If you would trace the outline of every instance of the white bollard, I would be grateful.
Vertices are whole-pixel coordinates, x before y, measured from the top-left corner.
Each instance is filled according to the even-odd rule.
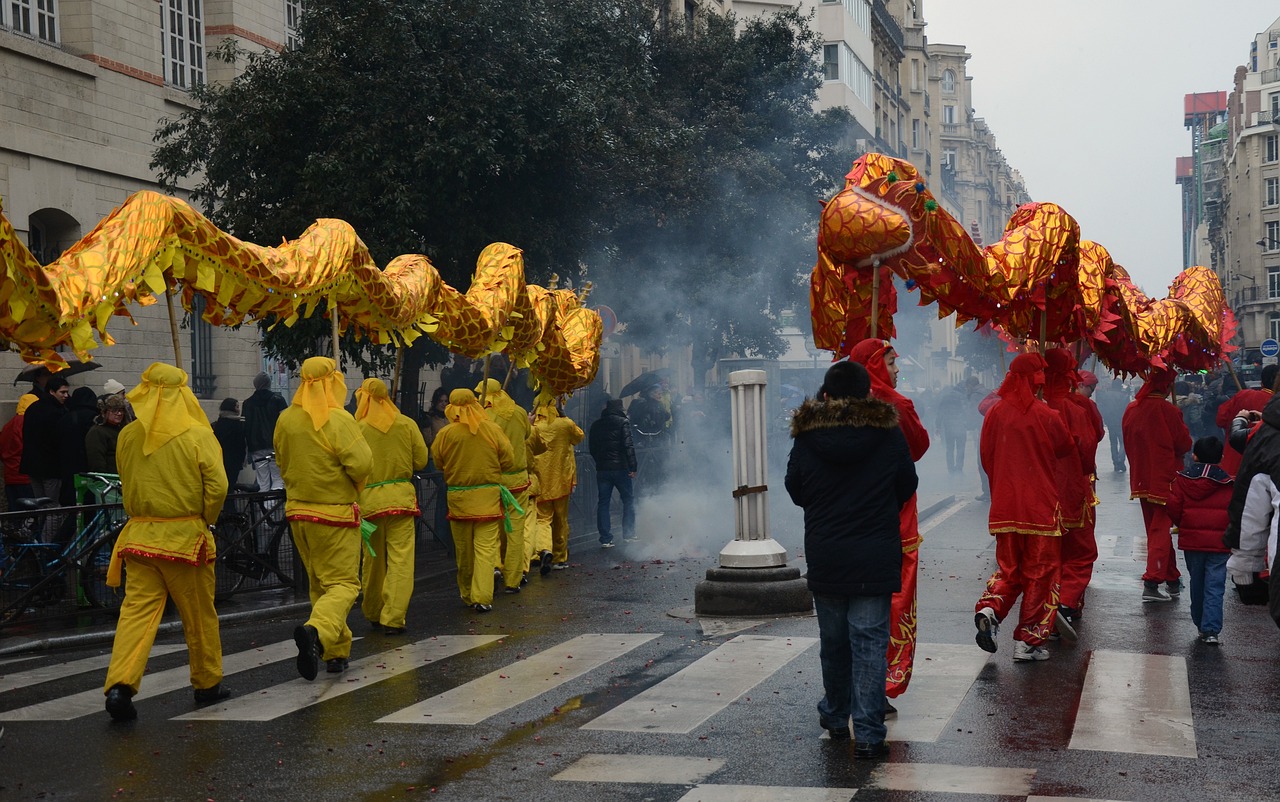
[[[744,370],[731,373],[728,381],[731,393],[736,537],[720,551],[720,566],[727,568],[756,568],[786,566],[787,550],[770,537],[767,496],[767,430],[765,394],[767,374],[761,370]]]

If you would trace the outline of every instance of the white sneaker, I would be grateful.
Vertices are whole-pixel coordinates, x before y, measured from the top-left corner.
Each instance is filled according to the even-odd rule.
[[[977,630],[976,641],[980,648],[990,653],[994,653],[998,650],[994,639],[998,633],[998,620],[994,610],[988,607],[983,607],[976,613],[974,619]]]
[[[1040,646],[1034,646],[1018,640],[1015,644],[1015,651],[1013,656],[1013,660],[1019,662],[1042,661],[1050,659],[1050,654],[1047,650]]]

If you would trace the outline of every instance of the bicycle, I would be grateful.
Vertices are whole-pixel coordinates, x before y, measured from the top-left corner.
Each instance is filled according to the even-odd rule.
[[[79,508],[74,534],[66,544],[42,541],[46,519],[60,508],[51,498],[20,499],[21,512],[4,515],[4,536],[7,555],[5,563],[0,566],[0,624],[10,623],[33,609],[60,603],[68,592],[67,573],[74,572],[72,585],[78,592],[77,603],[107,611],[118,609],[123,599],[123,579],[120,589],[106,586],[106,576],[116,540],[126,521],[120,519],[119,504],[120,485],[118,476],[110,474],[88,474],[77,477],[77,493],[83,499],[83,490],[88,489],[102,497],[106,503]],[[86,525],[83,515],[91,509],[94,513]]]
[[[248,579],[260,583],[273,575],[285,586],[294,586],[294,570],[292,553],[282,553],[282,544],[292,544],[288,523],[284,516],[279,492],[251,493],[254,486],[237,484],[236,490],[249,495],[228,496],[227,504],[214,527],[217,561],[223,568],[219,591],[222,596],[238,591]]]

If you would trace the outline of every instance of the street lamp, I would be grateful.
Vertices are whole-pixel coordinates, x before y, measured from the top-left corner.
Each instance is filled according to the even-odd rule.
[[[1266,249],[1274,249],[1280,246],[1280,240],[1277,240],[1268,236],[1257,240],[1256,243],[1259,247]]]

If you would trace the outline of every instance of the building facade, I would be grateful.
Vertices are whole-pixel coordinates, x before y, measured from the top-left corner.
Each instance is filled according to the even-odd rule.
[[[135,191],[158,188],[150,163],[155,132],[161,120],[176,118],[192,106],[189,91],[198,83],[224,81],[233,77],[234,67],[208,58],[208,53],[229,38],[248,50],[280,50],[296,39],[300,0],[7,0],[0,15],[0,71],[7,79],[0,87],[0,199],[6,216],[40,262],[51,263]],[[198,319],[182,328],[183,367],[211,410],[222,396],[246,397],[251,391],[251,377],[264,367],[255,326],[212,330]],[[134,386],[142,369],[155,360],[173,362],[169,323],[163,304],[133,310],[137,326],[118,319],[110,329],[118,344],[93,352],[102,368],[71,380],[98,388],[109,378]],[[14,353],[0,354],[0,370],[16,374],[23,364]],[[11,401],[24,389],[1,381],[0,401]]]

